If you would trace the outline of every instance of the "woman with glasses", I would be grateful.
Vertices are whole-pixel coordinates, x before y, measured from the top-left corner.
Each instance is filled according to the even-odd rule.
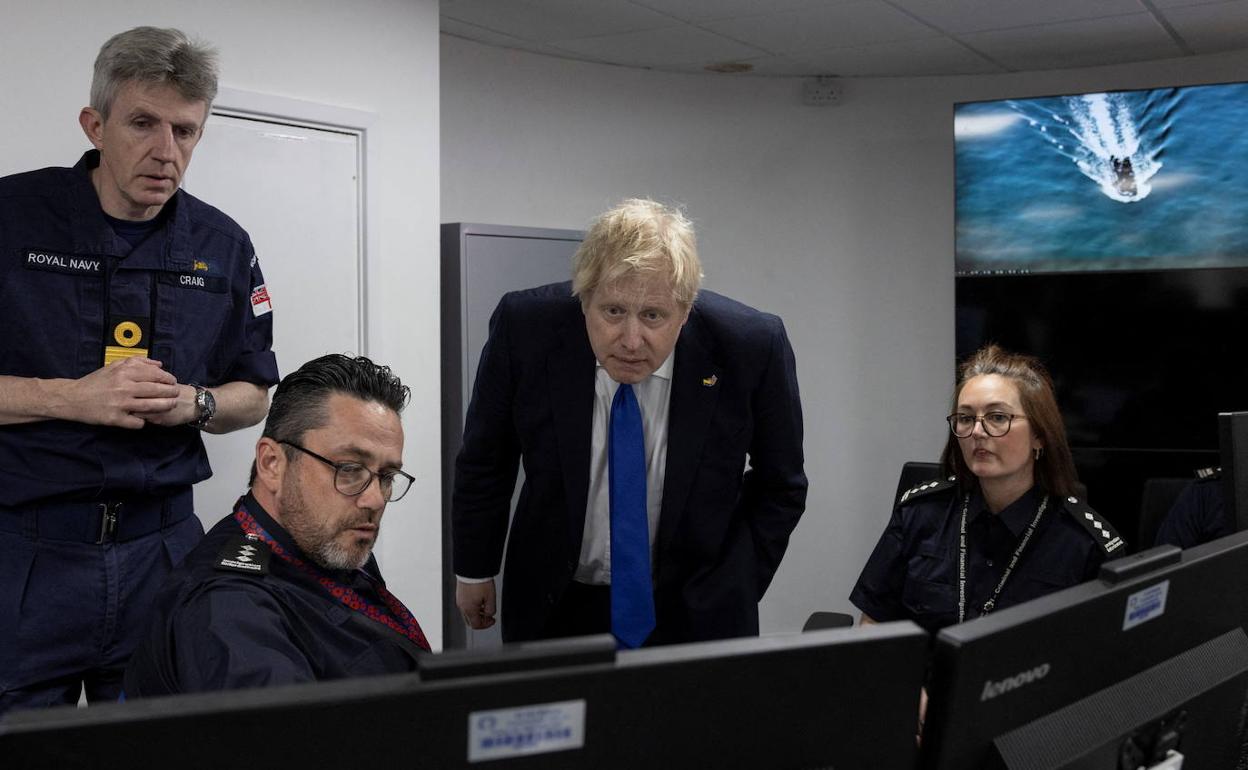
[[[948,421],[949,436],[941,459],[942,476],[904,492],[849,598],[867,622],[909,619],[932,631],[1095,578],[1101,563],[1124,553],[1125,544],[1108,523],[1077,495],[1077,477],[1049,375],[1036,358],[1009,353],[992,344],[978,351],[962,365]]]

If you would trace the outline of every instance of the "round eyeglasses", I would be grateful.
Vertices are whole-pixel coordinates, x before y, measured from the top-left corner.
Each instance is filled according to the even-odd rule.
[[[376,476],[383,498],[388,502],[394,502],[402,498],[409,490],[415,478],[400,470],[380,472],[375,472],[361,464],[353,462],[335,462],[290,441],[281,440],[277,442],[289,446],[312,457],[333,468],[335,472],[334,483],[336,490],[345,495],[354,497],[363,494]]]
[[[982,425],[984,433],[990,437],[1001,437],[1008,433],[1014,419],[1026,419],[1025,415],[1018,415],[997,411],[993,411],[980,416],[964,413],[955,413],[945,417],[951,431],[957,438],[967,438],[971,436],[977,423]]]

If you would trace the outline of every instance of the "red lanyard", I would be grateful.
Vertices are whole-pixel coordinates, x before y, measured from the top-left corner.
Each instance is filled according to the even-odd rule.
[[[312,578],[339,602],[375,621],[380,623],[405,636],[425,651],[430,651],[430,646],[417,621],[409,610],[381,584],[377,583],[375,587],[386,608],[381,608],[369,602],[353,589],[340,583],[321,573],[318,569],[286,551],[255,519],[240,502],[234,514],[234,518],[244,532],[263,541],[276,556]]]

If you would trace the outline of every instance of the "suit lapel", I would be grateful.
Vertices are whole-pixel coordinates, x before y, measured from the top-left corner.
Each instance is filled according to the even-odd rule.
[[[658,535],[658,550],[660,554],[669,547],[683,515],[693,480],[701,460],[706,433],[716,409],[720,387],[715,386],[721,372],[703,341],[695,318],[691,318],[678,338],[671,389],[668,428],[667,457]]]
[[[589,482],[593,403],[595,395],[595,373],[594,358],[583,323],[570,321],[557,330],[564,344],[552,353],[546,362],[557,446],[568,507],[569,541],[573,546],[573,555],[578,553],[583,535]],[[578,305],[576,320],[582,320]]]

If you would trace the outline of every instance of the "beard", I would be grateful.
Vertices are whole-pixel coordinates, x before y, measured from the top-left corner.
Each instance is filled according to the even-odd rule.
[[[359,515],[345,522],[337,522],[328,516],[322,517],[309,510],[298,484],[293,478],[290,483],[284,484],[278,499],[281,511],[281,523],[290,534],[304,554],[321,567],[336,570],[352,570],[362,568],[367,562],[377,539],[352,536],[344,545],[339,536],[354,527],[377,518],[369,512],[360,510]]]

